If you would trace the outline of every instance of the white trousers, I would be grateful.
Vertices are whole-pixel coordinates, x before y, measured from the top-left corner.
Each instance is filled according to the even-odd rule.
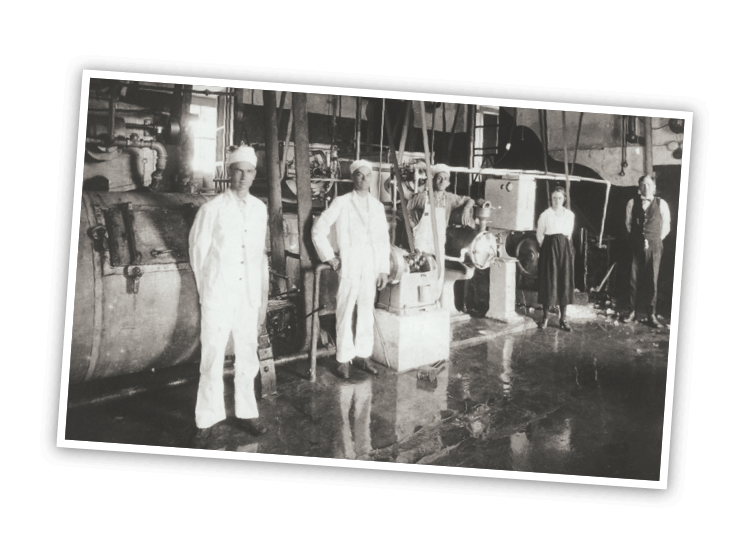
[[[254,380],[259,370],[258,349],[258,309],[245,304],[239,304],[230,309],[201,308],[201,352],[200,377],[196,407],[196,424],[198,428],[208,428],[226,418],[223,375],[225,352],[231,332],[234,341],[235,357],[235,374],[234,378],[235,396],[235,413],[238,418],[257,418],[259,414],[255,397]]]
[[[336,320],[337,347],[336,358],[338,362],[347,362],[356,357],[366,358],[372,355],[374,345],[373,324],[377,275],[373,269],[372,261],[359,266],[359,280],[340,279],[337,297]],[[357,306],[356,341],[352,330],[353,314],[355,306]]]

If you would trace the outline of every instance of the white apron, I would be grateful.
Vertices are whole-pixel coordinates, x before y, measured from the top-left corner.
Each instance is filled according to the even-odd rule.
[[[439,207],[435,210],[435,214],[438,232],[438,238],[440,245],[438,254],[434,248],[434,240],[430,213],[431,209],[429,202],[427,202],[424,208],[423,214],[418,224],[414,229],[414,236],[415,248],[423,252],[435,255],[440,261],[444,261],[446,236],[446,207]]]

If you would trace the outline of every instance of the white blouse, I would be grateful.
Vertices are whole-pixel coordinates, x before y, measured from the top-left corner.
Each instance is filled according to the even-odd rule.
[[[537,240],[541,246],[545,235],[563,234],[570,239],[573,232],[575,216],[573,212],[568,209],[563,207],[559,215],[550,207],[541,214],[538,221],[537,230]]]

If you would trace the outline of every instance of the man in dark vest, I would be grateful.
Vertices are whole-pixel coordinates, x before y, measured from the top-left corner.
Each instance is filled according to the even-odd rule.
[[[625,221],[633,254],[630,285],[630,314],[622,321],[629,322],[636,320],[636,306],[639,288],[646,292],[648,303],[648,324],[657,328],[663,327],[656,315],[657,289],[659,269],[663,248],[662,241],[670,233],[670,213],[667,203],[662,199],[655,196],[656,186],[653,178],[647,175],[639,178],[639,187],[640,197],[629,201],[626,207],[626,217]]]

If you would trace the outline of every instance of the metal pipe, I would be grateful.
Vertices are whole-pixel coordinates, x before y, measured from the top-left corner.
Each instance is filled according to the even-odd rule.
[[[433,186],[431,166],[431,154],[428,141],[429,141],[426,125],[426,111],[424,101],[419,100],[422,123],[422,132],[425,154],[426,173],[427,177],[426,188],[430,202],[431,208],[430,214],[435,252],[438,267],[439,283],[442,286],[444,275],[444,255],[439,242],[439,234],[437,229],[436,202]]]
[[[644,129],[645,143],[644,147],[645,151],[644,155],[644,170],[646,175],[653,178],[653,146],[652,123],[651,117],[644,117]]]
[[[542,128],[543,162],[545,174],[548,173],[548,151],[549,153],[548,138],[547,113],[545,109],[540,110]],[[551,207],[551,194],[549,181],[546,181],[546,186],[548,203]]]
[[[312,340],[310,352],[310,362],[309,381],[316,381],[317,355],[317,345],[319,333],[320,317],[318,312],[313,312],[312,319]],[[333,269],[328,263],[321,263],[315,267],[314,285],[313,308],[320,308],[319,304],[320,300],[320,285],[322,272],[327,269]]]
[[[283,233],[282,198],[278,146],[278,136],[276,98],[276,91],[263,90],[263,97],[265,124],[265,146],[268,187],[268,206],[271,252],[271,268],[278,274],[286,275],[286,263]],[[290,287],[285,279],[284,290]]]
[[[408,101],[406,112],[402,129],[399,145],[398,156],[397,161],[397,165],[400,165],[403,161],[403,157],[410,128],[410,126],[413,110],[412,101]],[[390,148],[393,150],[393,146],[391,144]]]
[[[358,160],[360,159],[360,152],[361,130],[361,97],[357,96],[356,99],[355,133],[355,151],[356,155],[355,159]]]
[[[567,138],[566,116],[566,112],[562,110],[562,127],[563,139],[564,161],[565,176],[566,188],[566,205],[569,210],[571,205],[570,194],[570,185],[569,174],[568,161]]]
[[[308,127],[307,98],[306,93],[294,93],[292,95],[292,108],[295,120],[294,132],[296,181],[297,185],[297,204],[299,237],[300,271],[303,280],[304,308],[305,316],[313,310],[313,273],[311,255],[305,240],[311,239],[312,217],[312,192],[310,180],[309,142]],[[311,342],[312,317],[306,320],[303,350],[309,350]]]
[[[468,167],[475,167],[474,157],[475,145],[476,141],[475,134],[475,119],[476,121],[475,113],[476,109],[475,105],[469,105],[467,109],[467,130],[469,134],[469,160]],[[469,182],[471,183],[471,176]],[[469,183],[469,189],[471,185]]]
[[[602,244],[604,228],[606,219],[606,214],[611,186],[611,183],[608,181],[606,181],[607,188],[606,190],[604,207],[603,214],[602,222],[600,231],[598,247],[602,249]]]
[[[404,220],[405,228],[407,235],[407,240],[410,252],[414,252],[414,239],[411,225],[408,214],[406,201],[399,164],[394,147],[394,141],[392,125],[389,119],[386,106],[384,113],[384,117],[389,144],[389,151],[400,197],[401,197],[401,203],[402,213]]]
[[[451,132],[449,137],[447,150],[446,157],[446,162],[450,164],[450,161],[452,150],[458,119],[460,112],[461,107],[465,105],[456,104],[456,109],[452,126]]]
[[[149,187],[153,189],[157,188],[163,177],[163,172],[166,168],[167,156],[167,151],[164,145],[154,140],[146,140],[132,137],[130,138],[116,138],[110,141],[105,139],[97,138],[86,138],[86,143],[92,145],[99,145],[107,147],[113,146],[129,148],[148,148],[154,150],[157,156],[155,164],[155,171],[151,174],[152,181]]]
[[[290,110],[287,126],[283,150],[282,153],[282,159],[279,164],[280,166],[280,178],[283,179],[286,175],[287,167],[286,163],[288,155],[288,147],[290,142],[294,119],[292,110]]]
[[[579,115],[578,131],[577,132],[576,142],[573,159],[570,174],[574,174],[574,170],[576,163],[579,146],[582,127],[582,122],[584,114],[582,111]]]
[[[109,111],[109,136],[110,140],[114,140],[115,136],[116,110],[117,94],[113,92],[110,94]]]

